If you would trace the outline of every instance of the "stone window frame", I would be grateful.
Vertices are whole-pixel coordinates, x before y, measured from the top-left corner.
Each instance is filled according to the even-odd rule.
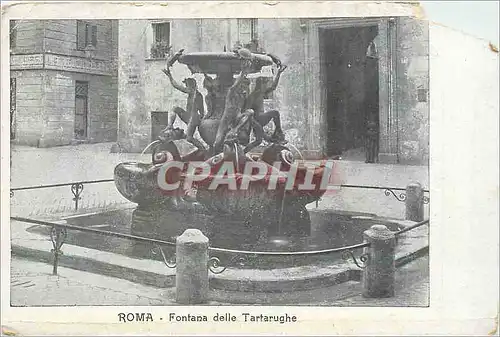
[[[170,54],[171,50],[172,32],[172,20],[153,20],[150,24],[152,34],[152,38],[150,46],[150,55],[149,55],[151,59],[160,59],[167,58]],[[167,36],[162,39],[158,39],[158,32],[160,31],[157,27],[164,25],[168,26],[168,32]]]
[[[237,21],[237,35],[238,43],[244,46],[244,45],[251,44],[253,40],[258,42],[258,18],[238,18]],[[250,34],[250,39],[247,41],[243,41],[241,36],[242,24],[245,21],[249,21],[250,31],[249,33],[244,33],[246,34]]]

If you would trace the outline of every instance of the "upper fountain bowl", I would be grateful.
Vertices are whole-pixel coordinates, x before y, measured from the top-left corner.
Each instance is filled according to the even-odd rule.
[[[229,73],[233,74],[241,72],[242,59],[238,55],[233,52],[194,52],[184,54],[179,57],[179,62],[188,66],[192,73],[201,73],[212,74]],[[262,54],[258,54],[252,53],[253,57],[253,66],[252,73],[260,72],[263,66],[269,66],[273,64],[272,60],[269,56]]]

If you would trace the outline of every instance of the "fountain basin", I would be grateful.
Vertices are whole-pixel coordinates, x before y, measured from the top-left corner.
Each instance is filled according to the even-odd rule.
[[[281,171],[274,167],[274,161],[280,159],[285,148],[271,146],[269,151],[265,151],[261,159],[256,160],[244,155],[242,151],[226,151],[203,161],[208,175],[201,179],[193,179],[193,173],[190,168],[193,159],[199,162],[204,153],[197,151],[182,157],[173,142],[161,143],[153,153],[152,163],[120,163],[115,167],[114,176],[116,187],[123,196],[138,205],[140,209],[147,209],[159,213],[184,209],[194,210],[192,203],[184,198],[191,186],[185,185],[186,181],[192,181],[196,192],[195,201],[204,208],[199,210],[206,215],[222,215],[220,222],[232,227],[237,227],[246,224],[255,229],[252,238],[263,234],[268,235],[308,235],[310,231],[310,221],[306,205],[319,199],[325,192],[327,187],[324,183],[325,165],[316,167],[312,173],[312,179],[307,186],[305,182],[310,178],[310,168],[303,165],[298,166],[296,172],[288,176],[286,171],[290,169],[291,162],[282,162]],[[257,180],[250,173],[245,170],[247,164],[254,164],[258,162],[263,171],[258,171],[262,176]],[[162,166],[172,161],[180,161],[182,167],[169,169],[164,177],[159,177]],[[175,190],[163,190],[157,179],[165,179],[169,184],[180,183]],[[288,186],[288,179],[293,179],[293,186]],[[232,166],[233,172],[226,171]]]
[[[340,253],[322,255],[299,264],[298,258],[294,261],[278,258],[273,261],[262,259],[256,260],[257,264],[253,266],[230,265],[224,272],[218,274],[210,273],[210,285],[212,289],[221,289],[227,292],[241,293],[250,292],[256,296],[245,299],[246,303],[261,303],[266,300],[265,293],[282,292],[322,288],[360,280],[361,270],[350,260],[343,260]],[[158,251],[152,250],[153,246],[115,237],[107,237],[75,231],[69,231],[60,262],[62,266],[90,271],[159,287],[173,287],[175,283],[175,269],[169,269],[164,266]],[[316,240],[320,248],[325,247],[333,248],[361,242],[362,231],[374,224],[385,223],[392,231],[415,224],[409,221],[381,218],[369,214],[339,213],[332,211],[312,211],[313,229],[310,238],[311,243]],[[159,239],[170,240],[159,232],[146,233],[133,230],[133,228],[141,229],[132,220],[133,208],[81,215],[61,219],[60,223],[66,223],[99,229],[153,237]],[[13,242],[13,254],[45,261],[51,263],[50,242],[47,238],[49,231],[49,227],[26,225],[26,234]],[[396,265],[400,266],[421,256],[428,252],[428,229],[426,225],[405,233],[399,238],[396,250]],[[197,225],[202,229],[203,225],[196,217],[179,215],[177,221],[191,228]],[[220,246],[224,243],[229,246],[232,240],[240,239],[246,235],[240,232],[238,236],[226,237],[221,241],[211,240],[211,247]],[[217,251],[211,251],[210,256],[220,257],[222,262],[228,261]],[[175,249],[164,247],[167,256],[171,256]],[[363,251],[356,249],[355,253],[358,257]],[[165,229],[165,226],[156,226],[155,230]],[[317,241],[328,236],[330,241]],[[355,218],[362,214],[366,219]],[[182,232],[183,228],[178,228],[178,232]]]

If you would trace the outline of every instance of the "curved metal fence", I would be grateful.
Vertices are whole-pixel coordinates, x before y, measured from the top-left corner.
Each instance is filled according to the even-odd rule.
[[[99,180],[93,180],[74,182],[53,184],[34,186],[11,188],[10,191],[10,197],[14,197],[15,191],[30,190],[70,186],[70,190],[73,196],[75,211],[77,211],[79,207],[79,201],[84,189],[84,185],[89,184],[105,183],[114,182],[114,179],[103,179]],[[402,202],[406,201],[406,194],[402,192],[398,194],[394,191],[406,191],[406,188],[397,187],[375,186],[343,184],[339,185],[334,185],[340,188],[357,188],[362,189],[383,190],[386,196],[391,196]],[[423,203],[428,204],[430,200],[428,196],[423,196]],[[423,189],[423,193],[429,193],[429,190]],[[318,201],[316,201],[316,208],[318,205]]]
[[[70,190],[73,195],[73,199],[75,208],[75,211],[77,211],[79,207],[79,200],[81,200],[81,195],[83,192],[85,184],[92,184],[103,183],[114,182],[114,179],[102,179],[100,180],[93,180],[64,183],[53,184],[34,186],[23,187],[11,188],[10,191],[10,198],[14,197],[15,191],[30,190],[53,188],[59,187],[70,186]]]
[[[176,248],[176,242],[167,241],[143,237],[129,234],[107,231],[79,226],[45,221],[23,217],[11,216],[11,220],[51,227],[50,236],[53,247],[52,251],[53,255],[53,275],[57,274],[59,257],[62,253],[61,249],[67,237],[68,230],[74,230],[99,235],[120,238],[150,244],[160,252],[164,264],[169,268],[176,268],[175,253],[167,256],[162,247]],[[264,256],[308,256],[341,253],[344,259],[352,258],[354,262],[358,267],[363,268],[363,264],[367,259],[367,254],[363,254],[357,259],[354,253],[355,250],[369,247],[370,243],[360,243],[353,245],[329,249],[305,251],[258,251],[229,249],[216,247],[209,247],[209,252],[215,253],[230,254],[232,256],[227,263],[222,263],[220,258],[215,256],[211,256],[208,261],[208,268],[212,273],[219,274],[236,263],[241,263],[249,259],[249,257]],[[112,179],[103,179],[99,180],[93,180],[35,186],[10,188],[10,197],[14,196],[15,191],[40,189],[69,186],[72,194],[75,205],[75,211],[78,210],[79,202],[82,193],[86,184],[108,183],[115,181]],[[405,191],[407,188],[376,186],[350,185],[346,184],[344,185],[337,185],[341,188],[356,188],[382,190],[386,196],[392,195],[399,201],[406,201],[406,193],[400,192],[399,197],[395,191]],[[396,237],[397,236],[416,228],[429,223],[429,219],[418,222],[395,233]],[[429,203],[429,198],[423,195],[421,203]],[[429,190],[422,189],[423,193],[429,193]]]
[[[73,225],[13,216],[11,220],[51,227],[50,238],[53,245],[53,274],[56,276],[59,258],[62,253],[61,249],[67,237],[67,230],[73,230],[105,236],[126,239],[138,242],[151,244],[160,252],[163,262],[168,268],[176,268],[175,258],[175,254],[171,254],[168,258],[161,246],[176,247],[176,242],[162,240],[149,238],[128,234],[113,232]],[[246,260],[250,256],[305,256],[341,253],[344,259],[352,258],[354,262],[358,267],[362,268],[362,263],[366,261],[366,253],[359,257],[360,263],[356,258],[353,251],[359,249],[369,247],[370,243],[360,243],[353,245],[329,249],[306,251],[258,251],[229,249],[216,247],[209,247],[209,252],[234,254],[227,264],[222,264],[220,258],[213,256],[209,258],[208,267],[214,274],[219,274],[225,271],[228,267],[233,266],[236,261],[241,262]],[[429,220],[425,220],[405,228],[395,233],[396,236],[429,223]]]

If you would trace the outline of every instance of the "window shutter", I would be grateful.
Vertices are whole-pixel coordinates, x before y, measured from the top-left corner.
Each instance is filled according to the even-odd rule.
[[[86,23],[80,20],[77,20],[77,49],[80,50],[84,50],[86,46]]]
[[[95,47],[97,46],[97,27],[96,25],[92,25],[91,28],[91,45]]]
[[[164,23],[163,26],[163,42],[170,44],[170,40],[169,42],[170,36],[170,23]]]
[[[157,24],[153,24],[154,36],[154,41],[156,42],[160,42],[160,32],[159,25]]]

